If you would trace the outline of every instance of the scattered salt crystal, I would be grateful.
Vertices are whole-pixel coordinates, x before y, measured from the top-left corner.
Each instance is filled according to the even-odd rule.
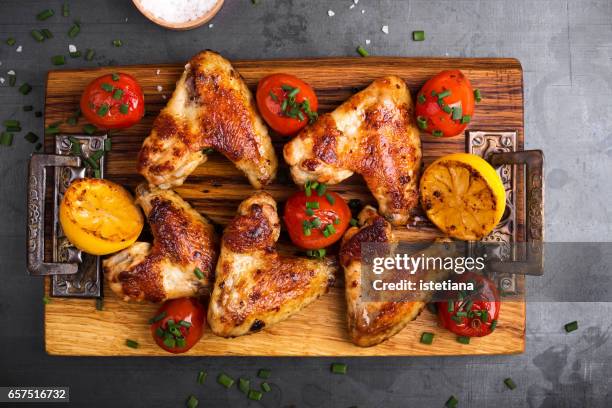
[[[388,25],[384,25],[383,27],[382,25],[382,32],[386,34],[390,33],[389,32],[389,28]]]
[[[365,10],[363,8],[361,11],[362,14],[365,14]]]
[[[69,44],[68,49],[70,53],[78,52],[77,51],[77,47],[75,45],[71,44]]]
[[[7,75],[15,75],[15,71],[13,70],[9,70],[7,73]]]
[[[162,92],[163,88],[161,85],[157,85],[156,89],[157,89],[158,92]]]
[[[353,9],[355,6],[355,4],[352,4],[348,7],[351,9]]]
[[[156,71],[156,75],[159,75],[160,73],[160,69],[157,69]]]
[[[156,17],[172,23],[182,23],[197,19],[212,9],[219,0],[140,0],[141,6]]]
[[[332,10],[328,10],[327,14],[328,14],[329,17],[333,17],[335,14],[336,13]]]
[[[358,4],[359,0],[354,0],[354,4]]]
[[[372,42],[371,41],[370,39],[366,39],[365,41],[366,45],[368,45]]]
[[[213,28],[214,26],[214,24],[212,23],[208,25],[209,28]]]
[[[0,77],[0,84],[4,84],[5,82],[5,78],[4,77]]]
[[[23,48],[20,44],[16,49],[16,52],[20,53],[21,51],[22,53]]]

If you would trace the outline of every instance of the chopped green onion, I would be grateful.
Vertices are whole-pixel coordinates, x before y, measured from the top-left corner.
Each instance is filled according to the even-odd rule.
[[[126,342],[126,346],[127,346],[134,349],[138,348],[139,346],[138,342],[130,339],[127,339]]]
[[[158,322],[165,318],[167,316],[167,312],[165,311],[163,311],[157,315],[153,317],[149,320],[149,324],[157,323]]]
[[[44,36],[45,38],[49,39],[53,38],[53,35],[49,29],[42,29],[41,32]]]
[[[312,228],[307,227],[303,227],[303,235],[306,236],[310,236],[312,232],[311,229]]]
[[[104,142],[104,149],[106,152],[111,151],[112,147],[112,143],[111,139],[105,139]]]
[[[198,279],[203,279],[204,277],[204,275],[202,271],[197,267],[194,269],[194,273]]]
[[[51,58],[53,65],[57,65],[56,66],[65,64],[65,57],[62,55],[56,55]]]
[[[10,46],[13,46],[16,42],[16,41],[13,37],[9,37],[6,41],[6,44]]]
[[[424,41],[425,39],[425,32],[421,30],[417,30],[419,31],[413,31],[412,34],[413,41]]]
[[[86,53],[85,54],[85,60],[90,61],[92,61],[95,55],[95,51],[92,49],[87,49]]]
[[[335,199],[330,193],[326,193],[325,196],[328,202],[332,205],[336,204],[335,203]]]
[[[222,373],[217,377],[217,381],[218,383],[226,388],[230,388],[234,383],[234,380],[230,377],[224,373]]]
[[[446,400],[445,407],[448,408],[456,408],[458,405],[458,399],[453,395],[451,395],[447,401]]]
[[[121,47],[123,44],[121,40],[120,39],[116,39],[112,41],[112,44],[116,47]]]
[[[474,92],[474,97],[476,102],[478,103],[482,101],[482,95],[480,90],[479,89],[475,89]]]
[[[259,369],[258,372],[257,376],[260,378],[264,379],[268,379],[271,375],[271,371],[268,369]]]
[[[27,83],[23,83],[19,88],[19,92],[24,95],[26,95],[30,93],[32,89],[32,87]]]
[[[68,36],[71,38],[75,38],[79,33],[80,32],[80,28],[79,24],[74,23],[70,28],[68,32]]]
[[[73,126],[77,124],[79,118],[72,116],[68,118],[66,122],[70,125]]]
[[[497,320],[492,320],[490,327],[491,332],[493,332],[495,329],[497,325]]]
[[[54,11],[51,9],[46,9],[37,14],[36,18],[40,21],[43,21],[49,18],[54,15]]]
[[[163,337],[165,332],[164,331],[161,327],[158,327],[155,332],[157,337],[161,338]]]
[[[112,92],[114,88],[113,87],[111,84],[107,83],[102,83],[101,86],[102,89],[108,92]]]
[[[200,371],[198,374],[197,381],[199,384],[203,384],[207,377],[207,373],[204,371]]]
[[[323,182],[316,187],[317,193],[317,195],[321,197],[322,196],[325,194],[327,187]]]
[[[326,230],[328,230],[330,235],[332,235],[337,232],[335,228],[332,224],[328,224],[326,227]]]
[[[517,387],[516,383],[511,379],[513,378],[508,378],[504,379],[504,384],[511,390],[513,390],[517,388]]]
[[[480,313],[480,318],[483,323],[486,323],[488,320],[488,315],[489,317],[488,310],[481,310]]]
[[[432,133],[433,136],[436,137],[441,137],[443,136],[443,132],[440,130],[434,130]]]
[[[271,391],[271,387],[270,386],[267,382],[263,382],[261,385],[262,390],[267,393]]]
[[[97,115],[102,117],[107,115],[109,111],[110,108],[108,104],[104,103],[99,107],[97,111]]]
[[[13,73],[9,73],[7,74],[9,81],[9,86],[14,87],[16,83],[16,75]]]
[[[43,34],[40,31],[36,30],[31,30],[30,35],[38,42],[43,42],[45,38]]]
[[[417,116],[417,123],[418,127],[422,130],[426,130],[428,126],[427,119],[422,116]]]
[[[278,98],[276,94],[274,92],[270,91],[269,90],[269,95],[273,101],[278,102]]]
[[[469,344],[470,342],[470,337],[464,336],[459,336],[456,338],[457,342],[458,342],[462,344]]]
[[[431,345],[433,342],[434,337],[434,333],[428,332],[423,332],[420,339],[420,342],[424,344]]]
[[[454,302],[451,298],[448,302],[448,307],[447,311],[450,313],[454,311]]]
[[[54,134],[58,134],[60,131],[58,126],[55,126],[51,125],[45,128],[45,134],[49,134],[53,135]]]
[[[308,202],[307,200],[306,204],[306,208],[317,209],[319,209],[319,202]]]
[[[447,89],[437,94],[439,100],[451,95],[451,91]]]
[[[125,104],[121,104],[119,109],[122,114],[128,114],[129,110],[129,105],[124,103]]]
[[[462,119],[463,115],[462,114],[462,108],[461,106],[457,106],[452,109],[452,119],[454,120],[458,120]]]
[[[96,126],[95,126],[91,124],[86,124],[83,126],[83,130],[86,134],[90,135],[93,135],[96,131],[97,130]]]
[[[240,391],[246,394],[248,393],[250,386],[250,382],[248,379],[240,378],[239,379],[238,387]]]
[[[312,228],[319,228],[321,226],[321,222],[320,218],[316,217],[312,220],[312,222],[311,224]]]
[[[1,133],[0,134],[0,145],[5,146],[11,146],[12,144],[13,138],[13,134],[8,132],[3,132]]]
[[[170,335],[170,336],[165,338],[163,342],[166,347],[171,348],[175,348],[176,346],[176,339]]]
[[[286,111],[288,103],[287,99],[284,99],[281,105],[281,109],[283,112]]]
[[[295,98],[300,91],[300,89],[296,87],[287,94],[287,97],[290,98]]]
[[[62,9],[62,13],[63,17],[68,17],[70,13],[69,12],[69,8],[67,0],[63,2]]]
[[[184,320],[180,320],[182,321],[179,321],[179,325],[185,327],[185,328],[189,328],[193,325],[189,322]]]
[[[574,322],[567,323],[564,327],[566,332],[569,333],[574,331],[578,329],[578,322],[576,321],[572,321]]]
[[[467,312],[463,311],[457,311],[456,314],[457,317],[467,317]]]
[[[368,57],[369,56],[369,52],[362,46],[361,45],[357,47],[357,52],[358,52],[360,56],[364,57]]]
[[[190,395],[186,403],[186,407],[189,408],[197,408],[199,404],[199,402],[197,398],[195,396],[191,395]]]
[[[442,110],[446,113],[450,113],[452,112],[452,108],[448,105],[444,104],[442,107]]]
[[[96,297],[96,310],[101,311],[105,310],[104,309],[104,300],[102,297],[98,297],[97,299]]]
[[[348,223],[352,226],[357,226],[358,224],[358,220],[354,218],[351,218],[350,222]]]
[[[308,216],[312,216],[314,215],[314,211],[312,209],[308,208],[305,211]]]
[[[419,94],[417,98],[419,104],[424,104],[426,102],[426,98],[425,95],[421,94]]]
[[[336,225],[340,224],[341,221],[340,218],[335,218],[334,220],[334,224]]]
[[[214,153],[216,151],[212,148],[204,148],[202,152],[207,155]]]
[[[324,258],[326,254],[326,250],[323,248],[321,249],[309,250],[306,252],[307,256],[320,259]]]
[[[23,107],[23,111],[26,112],[32,111],[33,110],[33,106],[31,105],[24,105]]]
[[[263,393],[259,391],[255,390],[250,390],[248,393],[248,397],[250,400],[254,400],[257,401],[261,400],[263,396]]]
[[[346,374],[347,372],[347,365],[343,363],[332,363],[331,368],[331,372],[335,374]]]
[[[466,124],[470,123],[471,119],[471,116],[469,115],[464,115],[461,119],[461,124]]]
[[[4,121],[3,124],[6,127],[18,127],[20,126],[20,122],[17,120],[12,119],[8,119]]]
[[[51,303],[52,301],[48,296],[44,296],[43,299],[43,303],[46,305]]]
[[[5,130],[8,132],[20,132],[22,130],[20,126],[7,126]]]
[[[37,135],[32,132],[28,132],[24,137],[24,139],[30,143],[36,143],[39,139]]]

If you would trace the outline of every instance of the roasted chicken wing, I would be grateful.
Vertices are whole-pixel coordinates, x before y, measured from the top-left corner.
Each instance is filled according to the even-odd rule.
[[[203,51],[192,58],[186,66],[183,75],[177,83],[172,97],[155,121],[151,133],[144,142],[139,155],[138,171],[153,185],[165,189],[182,184],[187,176],[200,164],[206,161],[207,157],[203,150],[211,148],[223,154],[245,173],[254,188],[260,188],[274,179],[277,168],[277,159],[267,130],[255,107],[253,96],[241,77],[228,61],[215,52]]]
[[[418,316],[432,294],[426,292],[412,294],[417,301],[383,301],[369,302],[363,299],[366,289],[362,280],[362,243],[378,243],[376,251],[382,250],[385,254],[380,256],[388,256],[393,253],[397,242],[391,225],[370,206],[366,206],[358,216],[359,227],[351,227],[345,234],[342,241],[340,252],[340,261],[345,273],[345,288],[349,335],[352,341],[357,345],[364,347],[376,345],[400,332],[407,324]],[[424,276],[427,280],[439,280],[448,276],[447,271],[427,271]]]
[[[150,225],[154,239],[153,245],[146,242],[138,242],[103,261],[103,269],[111,289],[125,300],[160,302],[170,299],[197,295],[209,291],[213,284],[215,263],[217,259],[217,240],[213,225],[204,218],[179,196],[171,190],[150,189],[143,184],[136,188],[137,203],[142,207]]]
[[[226,227],[223,235],[219,260],[217,264],[215,283],[208,311],[208,320],[214,334],[225,337],[233,337],[255,332],[287,318],[312,302],[325,292],[333,281],[335,268],[331,260],[318,260],[279,255],[274,247],[280,233],[280,224],[275,200],[268,194],[261,192],[255,194],[240,204],[237,217]]]
[[[354,95],[332,112],[321,116],[314,124],[306,128],[284,147],[284,158],[291,167],[291,175],[299,186],[310,180],[332,184],[338,183],[356,173],[361,174],[379,204],[381,214],[395,225],[405,224],[418,203],[418,192],[417,185],[421,161],[421,145],[418,131],[413,118],[413,105],[409,91],[404,81],[396,76],[388,76],[375,81],[365,89]]]

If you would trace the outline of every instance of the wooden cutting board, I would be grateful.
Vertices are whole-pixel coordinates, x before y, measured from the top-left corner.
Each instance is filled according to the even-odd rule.
[[[320,299],[296,315],[259,333],[232,339],[219,338],[209,333],[186,355],[329,356],[452,355],[479,354],[506,354],[524,352],[525,304],[521,301],[507,301],[502,304],[498,327],[492,335],[475,339],[468,345],[458,344],[453,334],[437,326],[435,316],[426,310],[400,333],[382,344],[368,348],[355,347],[347,337],[343,287],[341,282]],[[414,95],[427,79],[444,69],[461,69],[485,98],[477,107],[470,129],[498,131],[518,130],[518,150],[524,149],[522,67],[516,59],[469,59],[369,57],[365,58],[342,58],[236,61],[232,62],[253,91],[262,76],[280,72],[294,74],[314,87],[319,98],[321,112],[329,111],[377,78],[389,74],[399,75],[405,80]],[[45,308],[45,339],[47,352],[54,355],[86,355],[109,356],[132,355],[170,355],[155,345],[149,332],[148,319],[155,314],[156,305],[124,303],[106,289],[103,312],[96,309],[94,300],[54,298]],[[48,74],[45,115],[45,125],[68,119],[77,109],[81,92],[89,81],[104,74],[120,71],[136,77],[145,92],[147,114],[140,124],[112,135],[112,151],[107,155],[106,178],[132,188],[143,180],[135,171],[137,154],[157,114],[171,96],[176,81],[182,73],[182,64],[53,71]],[[214,153],[207,162],[196,170],[176,192],[218,224],[224,225],[232,218],[239,203],[253,192],[245,177],[228,160]],[[461,137],[441,139],[422,134],[424,164],[446,154],[465,151],[465,139]],[[347,199],[358,198],[367,203],[375,203],[361,178],[356,176],[332,188]],[[275,183],[266,189],[281,203],[298,188],[290,180],[287,168],[283,163]],[[398,229],[397,234],[403,240],[429,240],[440,235],[426,220],[413,227]],[[435,333],[435,342],[428,346],[418,342],[423,330]],[[82,133],[83,119],[75,126],[61,125],[62,133]],[[137,349],[125,347],[127,338],[138,341],[141,346]],[[519,237],[525,215],[520,210],[517,214]],[[293,252],[284,233],[281,239],[283,249]],[[45,147],[47,152],[53,152],[53,139],[48,136]],[[275,139],[275,146],[280,158],[283,140]]]

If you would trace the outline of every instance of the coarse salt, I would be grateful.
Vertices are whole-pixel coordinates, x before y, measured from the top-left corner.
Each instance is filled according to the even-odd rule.
[[[335,14],[336,13],[332,10],[328,10],[328,12],[327,12],[329,17],[333,17]]]
[[[386,34],[390,33],[389,32],[389,28],[388,25],[384,25],[383,27],[382,25],[382,32]]]
[[[348,7],[351,9],[353,9],[355,6],[355,4],[352,4]]]
[[[372,42],[371,41],[370,39],[366,39],[365,41],[366,45],[368,45]]]
[[[77,51],[77,47],[73,44],[69,44],[68,49],[70,53],[78,52]]]
[[[157,85],[156,89],[157,89],[158,92],[162,92],[163,88],[161,85]]]
[[[0,77],[0,84],[4,84],[5,82],[5,78],[4,77]]]
[[[16,49],[16,52],[20,53],[21,51],[22,53],[23,48],[20,44]]]
[[[141,6],[156,17],[171,23],[182,23],[194,20],[200,17],[212,9],[218,0],[140,0]]]

